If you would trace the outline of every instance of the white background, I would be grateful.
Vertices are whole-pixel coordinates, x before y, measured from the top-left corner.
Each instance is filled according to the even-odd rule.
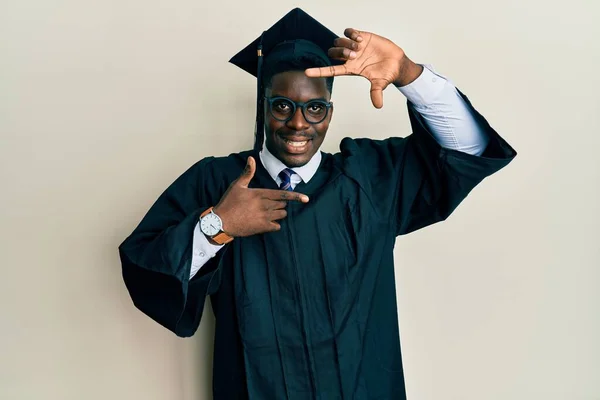
[[[255,81],[226,61],[298,3],[275,1],[7,0],[0,2],[0,265],[0,398],[8,400],[210,399],[213,319],[208,311],[196,338],[182,341],[134,309],[121,279],[117,246],[129,234],[156,198],[175,178],[198,159],[247,149],[252,145]],[[411,400],[600,400],[600,247],[599,243],[600,201],[599,3],[592,0],[551,1],[535,0],[458,0],[341,2],[306,1],[299,5],[340,35],[347,26],[372,31],[394,40],[415,62],[430,63],[452,80],[520,154],[511,165],[479,186],[448,221],[399,239],[396,248],[398,300],[407,390]],[[371,107],[368,82],[358,78],[339,78],[334,87],[335,115],[324,149],[335,152],[342,136],[386,137],[411,133],[403,96],[395,89],[387,89],[383,111]]]

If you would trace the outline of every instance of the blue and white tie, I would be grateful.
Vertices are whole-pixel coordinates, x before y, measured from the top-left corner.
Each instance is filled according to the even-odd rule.
[[[287,168],[283,170],[278,175],[281,180],[280,189],[283,190],[292,191],[294,190],[291,184],[291,178],[295,173],[294,171],[288,168]]]

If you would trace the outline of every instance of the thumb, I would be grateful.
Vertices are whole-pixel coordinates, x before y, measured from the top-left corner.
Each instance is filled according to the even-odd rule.
[[[238,181],[243,187],[247,187],[254,176],[256,168],[256,163],[253,157],[249,156],[251,157],[248,157],[246,166],[243,172],[239,178],[238,177]]]
[[[383,107],[383,89],[386,87],[382,87],[381,84],[372,81],[370,93],[372,104],[373,104],[375,108],[380,109]]]

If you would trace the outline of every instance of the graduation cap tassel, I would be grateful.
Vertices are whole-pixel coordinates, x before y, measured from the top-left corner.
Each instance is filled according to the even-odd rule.
[[[256,118],[255,137],[254,150],[260,151],[262,147],[264,138],[264,111],[262,75],[263,53],[263,47],[262,40],[264,35],[264,31],[260,38],[259,43],[257,47],[257,54],[258,58],[257,67],[257,103]]]

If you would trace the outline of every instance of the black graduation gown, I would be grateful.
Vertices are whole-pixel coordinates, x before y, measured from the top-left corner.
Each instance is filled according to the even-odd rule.
[[[124,280],[135,305],[158,323],[182,337],[192,336],[199,325],[206,296],[210,295],[216,320],[213,391],[215,400],[252,399],[406,399],[398,329],[393,252],[396,237],[446,219],[477,184],[509,163],[517,154],[488,124],[482,116],[475,112],[491,139],[483,156],[479,157],[439,147],[409,102],[408,108],[413,131],[409,137],[380,140],[346,138],[340,143],[340,153],[323,155],[322,163],[310,182],[299,184],[296,190],[311,196],[308,204],[289,203],[287,216],[278,232],[236,239],[224,248],[189,281],[193,230],[202,211],[216,204],[229,186],[243,171],[248,156],[253,155],[258,162],[251,187],[277,188],[253,150],[224,157],[203,159],[178,178],[159,198],[135,230],[119,247]]]

